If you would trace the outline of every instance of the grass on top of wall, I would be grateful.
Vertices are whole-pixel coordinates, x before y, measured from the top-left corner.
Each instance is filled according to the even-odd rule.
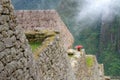
[[[91,56],[87,56],[86,59],[86,63],[88,67],[92,67],[94,63],[94,58]]]
[[[31,42],[29,43],[31,47],[33,52],[41,45],[41,42]]]

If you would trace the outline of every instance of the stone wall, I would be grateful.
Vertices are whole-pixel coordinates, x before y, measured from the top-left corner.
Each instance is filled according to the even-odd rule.
[[[36,63],[38,67],[38,71],[40,75],[40,79],[43,80],[76,80],[71,69],[71,66],[68,60],[66,52],[62,46],[61,46],[60,42],[59,35],[56,34],[57,35],[52,35],[47,37],[46,38],[42,44],[40,48],[39,48],[34,52],[34,56],[36,61]],[[53,33],[55,34],[55,32]]]
[[[98,66],[99,72],[100,80],[104,80],[105,79],[104,70],[104,65],[103,64],[99,64],[99,68]]]
[[[98,64],[98,63],[95,56],[93,55],[86,55],[84,49],[80,50],[82,51],[77,51],[72,49],[70,52],[68,49],[68,54],[74,53],[73,54],[73,55],[69,57],[73,72],[74,72],[76,79],[77,80],[105,80],[104,75],[104,71],[103,64]],[[89,58],[88,60],[86,59]]]
[[[34,62],[32,53],[30,49],[27,41],[25,36],[22,31],[21,28],[18,27],[16,23],[16,21],[13,10],[13,6],[11,5],[10,0],[0,0],[0,80],[37,80],[36,78],[36,74]]]
[[[0,0],[0,80],[75,80],[74,76],[72,75],[71,68],[69,62],[67,58],[67,55],[64,49],[59,43],[59,36],[51,36],[50,38],[46,38],[42,45],[40,49],[38,49],[33,55],[25,35],[24,34],[23,30],[18,26],[17,27],[16,19],[14,15],[13,8],[10,2],[10,0]]]
[[[60,32],[61,42],[61,43],[65,49],[67,49],[71,47],[72,47],[73,43],[74,43],[74,39],[72,35],[69,31],[66,26],[61,19],[58,13],[54,10],[18,10],[16,11],[15,11],[17,16],[18,24],[19,25],[23,28],[24,28],[25,32],[27,30],[47,30],[45,29],[50,30],[58,31]]]
[[[90,62],[87,62],[90,64],[87,64],[87,68],[88,72],[87,75],[88,73],[88,80],[105,80],[104,77],[104,69],[102,64],[98,64],[96,57],[97,56],[91,55],[86,55],[86,59],[89,58],[90,58]]]
[[[36,30],[32,30],[30,31],[25,31],[25,34],[29,42],[43,42],[46,38],[54,36],[57,34],[58,34],[60,33],[55,31],[49,30],[42,30],[34,31]]]
[[[73,71],[76,77],[76,80],[88,80],[86,78],[87,74],[87,70],[85,58],[85,53],[81,51],[82,52],[77,51],[72,49],[72,50],[74,54],[73,55],[69,57],[69,61],[70,60]],[[69,52],[69,51],[68,50],[68,52]]]

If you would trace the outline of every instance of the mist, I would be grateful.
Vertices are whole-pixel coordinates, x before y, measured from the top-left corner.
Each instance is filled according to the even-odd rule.
[[[77,31],[79,27],[80,30],[86,27],[93,26],[93,24],[95,24],[97,20],[100,20],[100,18],[105,21],[107,20],[108,22],[108,20],[111,21],[114,17],[115,15],[119,15],[120,13],[119,14],[120,10],[120,4],[119,6],[120,0],[84,0],[84,3],[81,4],[83,4],[82,7],[80,2],[79,5],[81,5],[77,8],[79,8],[78,15],[77,14],[76,18],[78,22],[78,26],[79,25],[76,29]]]

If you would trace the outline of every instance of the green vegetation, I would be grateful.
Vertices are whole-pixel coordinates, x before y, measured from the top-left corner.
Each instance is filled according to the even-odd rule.
[[[94,58],[91,56],[86,56],[86,63],[88,67],[92,67],[94,63]]]
[[[33,52],[41,45],[41,42],[31,42],[29,43],[31,47]]]

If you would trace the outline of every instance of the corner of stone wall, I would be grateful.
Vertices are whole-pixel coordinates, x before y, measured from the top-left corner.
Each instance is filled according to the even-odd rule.
[[[104,65],[103,64],[99,64],[99,69],[98,67],[99,71],[100,80],[105,80],[104,73]]]
[[[75,80],[75,78],[71,69],[71,66],[68,59],[66,52],[61,44],[60,40],[61,38],[59,36],[59,32],[55,31],[52,31],[47,30],[43,31],[33,31],[35,32],[31,31],[25,33],[31,35],[33,35],[37,34],[38,36],[38,33],[40,37],[41,34],[45,36],[42,38],[44,38],[41,46],[35,50],[34,54],[34,58],[36,62],[37,66],[37,69],[40,76],[39,76],[41,80]]]
[[[103,68],[103,64],[100,64],[98,63],[95,55],[86,55],[86,64],[87,64],[88,73],[87,74],[88,74],[88,78],[89,80],[104,80],[104,68]],[[89,59],[87,60],[87,59]],[[89,61],[88,60],[89,60]],[[88,61],[88,62],[87,62]]]
[[[70,49],[67,51],[69,58],[72,68],[73,72],[76,78],[76,80],[104,80],[104,71],[103,64],[98,64],[97,60],[95,55],[86,55],[85,50],[83,49],[80,50],[82,51],[77,51],[73,49]]]
[[[76,80],[88,80],[86,78],[87,74],[87,70],[85,57],[86,53],[85,55],[85,51],[83,48],[81,51],[77,51],[73,49],[70,49],[67,51],[69,58],[72,68],[73,72],[76,78]]]
[[[0,0],[0,80],[36,80],[37,75],[36,75],[34,59],[33,58],[32,52],[29,47],[28,43],[25,36],[23,32],[17,25],[16,19],[14,14],[13,7],[11,3],[11,0]]]
[[[48,30],[42,30],[36,31],[32,30],[34,31],[31,30],[29,31],[25,31],[26,36],[29,42],[42,42],[42,44],[33,52],[34,54],[34,58],[37,59],[39,58],[40,54],[40,53],[44,52],[45,49],[46,51],[47,47],[50,47],[48,46],[53,45],[54,41],[59,40],[59,32]]]

